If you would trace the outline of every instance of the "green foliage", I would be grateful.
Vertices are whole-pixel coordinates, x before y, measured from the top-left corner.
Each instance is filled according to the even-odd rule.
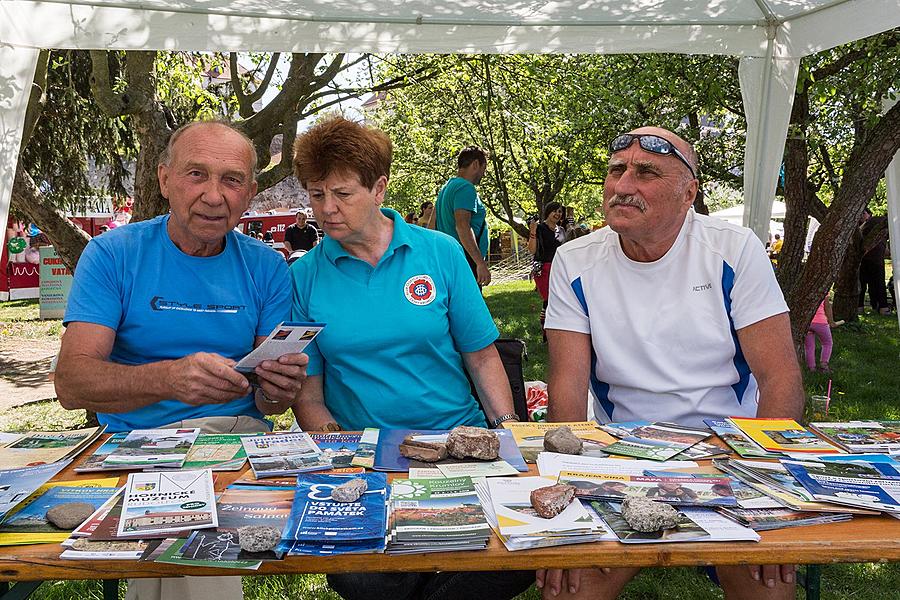
[[[51,52],[49,64],[45,106],[30,140],[22,154],[23,165],[42,188],[48,198],[60,207],[75,210],[83,209],[91,203],[95,196],[109,194],[119,198],[125,195],[126,162],[135,156],[137,151],[136,137],[124,118],[109,119],[93,99],[90,87],[91,60],[86,50],[61,50]],[[106,176],[102,181],[88,181],[88,168],[91,163],[105,168]]]

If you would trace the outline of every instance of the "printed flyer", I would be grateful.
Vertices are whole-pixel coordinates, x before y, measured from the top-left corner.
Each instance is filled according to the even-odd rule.
[[[124,494],[123,508],[117,531],[118,535],[134,537],[144,532],[163,533],[217,527],[218,522],[211,470],[195,471],[133,473],[129,475]]]

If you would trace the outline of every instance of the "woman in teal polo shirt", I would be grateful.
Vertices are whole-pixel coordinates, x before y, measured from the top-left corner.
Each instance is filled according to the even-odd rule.
[[[309,194],[311,207],[326,236],[320,244],[291,266],[294,320],[324,322],[327,326],[306,350],[310,359],[300,396],[293,409],[302,430],[360,430],[366,427],[448,429],[459,425],[496,426],[515,417],[509,384],[493,342],[499,335],[457,241],[443,234],[407,224],[397,212],[381,208],[388,182],[391,159],[391,142],[383,132],[337,117],[319,123],[296,139],[293,163],[296,176]],[[533,583],[533,571],[497,573],[407,573],[328,576],[330,585],[345,598],[432,598],[512,598]],[[483,412],[472,395],[464,369],[469,370],[483,404]]]

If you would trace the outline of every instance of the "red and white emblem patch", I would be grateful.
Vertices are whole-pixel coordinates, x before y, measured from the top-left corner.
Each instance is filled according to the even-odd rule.
[[[434,283],[431,277],[423,274],[414,276],[409,278],[404,285],[404,294],[407,300],[416,305],[423,306],[431,303],[435,297],[435,292]]]

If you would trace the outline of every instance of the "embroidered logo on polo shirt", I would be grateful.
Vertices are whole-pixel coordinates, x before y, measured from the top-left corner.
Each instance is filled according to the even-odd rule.
[[[409,278],[404,285],[404,294],[407,300],[416,305],[423,306],[431,303],[435,299],[434,282],[430,276],[422,274],[423,275],[415,275]]]

